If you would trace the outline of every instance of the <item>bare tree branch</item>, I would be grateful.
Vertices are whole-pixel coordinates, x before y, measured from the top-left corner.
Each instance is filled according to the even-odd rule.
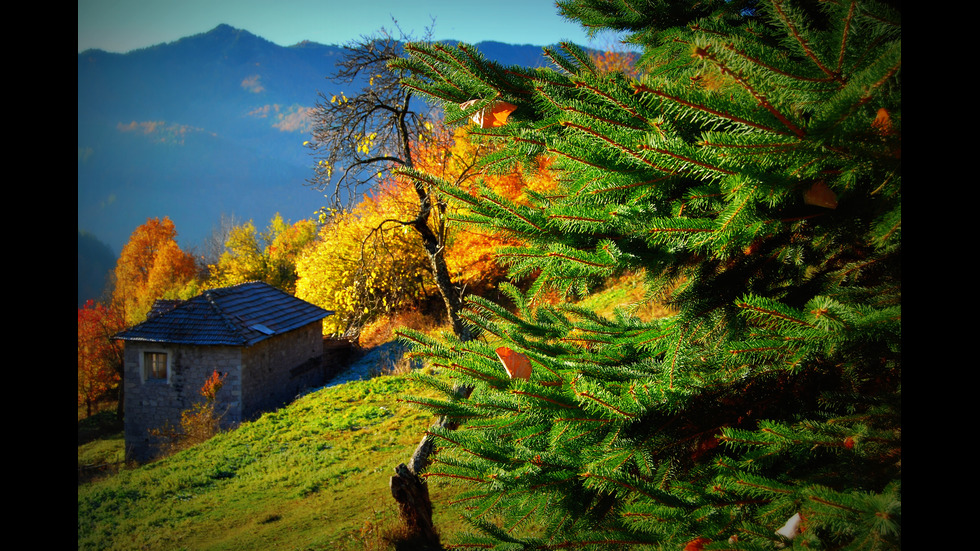
[[[346,46],[344,55],[330,81],[360,89],[357,93],[326,94],[321,92],[313,113],[314,124],[311,140],[307,143],[316,162],[313,176],[308,182],[321,191],[327,192],[333,207],[340,209],[353,207],[364,192],[372,188],[389,175],[392,168],[399,166],[413,166],[411,143],[423,137],[427,131],[424,122],[432,116],[430,107],[413,97],[412,93],[400,85],[401,73],[389,68],[389,63],[399,58],[407,35],[396,38],[383,29],[378,36],[363,38]]]

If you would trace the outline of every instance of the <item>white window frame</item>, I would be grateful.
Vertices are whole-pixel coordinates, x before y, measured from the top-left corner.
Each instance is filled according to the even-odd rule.
[[[150,382],[165,382],[169,384],[170,380],[172,356],[167,350],[157,349],[145,349],[141,351],[139,358],[141,379],[143,383]],[[165,358],[165,368],[166,374],[164,378],[149,377],[149,366],[146,361],[150,354],[162,354]]]

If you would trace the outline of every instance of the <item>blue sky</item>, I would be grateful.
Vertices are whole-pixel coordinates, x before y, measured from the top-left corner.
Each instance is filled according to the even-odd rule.
[[[518,44],[549,45],[564,39],[589,46],[587,35],[578,23],[562,18],[552,0],[220,0],[78,0],[78,52],[92,48],[121,53],[205,32],[222,23],[248,31],[282,46],[287,46],[306,40],[326,44],[342,44],[383,27],[391,28],[393,17],[402,29],[418,37],[435,17],[435,40],[454,39],[472,43],[489,40]],[[594,44],[603,45],[609,40],[600,39]]]

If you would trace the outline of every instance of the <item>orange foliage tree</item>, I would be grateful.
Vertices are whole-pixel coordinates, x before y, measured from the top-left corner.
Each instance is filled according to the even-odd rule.
[[[223,413],[216,411],[217,399],[217,394],[224,385],[227,373],[221,374],[215,369],[212,374],[204,383],[199,391],[205,402],[194,403],[190,408],[181,412],[181,421],[179,429],[167,424],[160,428],[150,430],[150,435],[159,440],[160,456],[167,456],[201,443],[205,442],[220,432]]]
[[[91,416],[96,402],[106,396],[121,380],[123,361],[123,347],[121,342],[113,340],[113,336],[124,328],[124,322],[120,312],[90,300],[83,307],[78,309],[77,390],[78,406],[86,406],[86,416]]]
[[[526,204],[527,193],[545,193],[556,188],[554,174],[550,171],[551,159],[542,155],[537,160],[537,166],[531,168],[514,166],[500,172],[479,170],[479,164],[497,149],[470,134],[469,127],[461,127],[452,132],[442,130],[443,138],[426,147],[420,148],[417,157],[419,170],[452,183],[453,187],[474,194],[484,190],[513,203]],[[445,217],[447,250],[446,259],[454,283],[476,293],[484,292],[505,276],[505,270],[496,260],[496,249],[515,243],[507,236],[495,235],[463,222],[467,211],[466,204],[440,195],[441,214]]]
[[[131,326],[145,319],[155,300],[162,298],[176,298],[182,289],[195,278],[197,267],[193,256],[181,250],[175,241],[177,233],[173,222],[167,216],[162,220],[153,217],[135,230],[122,250],[115,269],[115,286],[112,298],[112,306],[122,312],[125,322]]]
[[[636,78],[639,74],[637,66],[638,56],[636,53],[622,50],[611,49],[607,49],[603,51],[593,52],[591,56],[592,61],[596,68],[602,73],[607,73],[620,72],[627,76]]]

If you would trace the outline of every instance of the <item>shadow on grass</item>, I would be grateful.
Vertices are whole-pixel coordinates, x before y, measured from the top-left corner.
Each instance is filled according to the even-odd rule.
[[[114,407],[92,415],[86,418],[78,420],[78,485],[84,484],[115,473],[125,464],[121,453],[124,447],[123,441],[123,422],[117,418]]]
[[[117,418],[114,408],[110,410],[105,410],[83,419],[78,420],[77,424],[78,432],[78,446],[82,445],[106,436],[121,432],[123,429],[123,421]]]

